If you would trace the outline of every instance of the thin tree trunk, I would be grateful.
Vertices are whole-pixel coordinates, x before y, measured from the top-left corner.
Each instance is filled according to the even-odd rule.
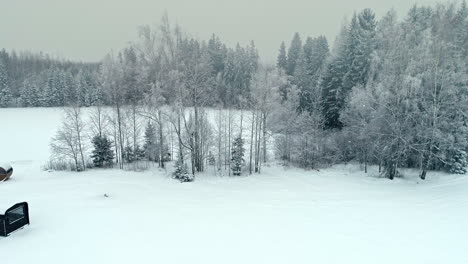
[[[137,151],[137,134],[136,115],[136,105],[134,104],[132,104],[132,110],[133,136],[133,169],[136,170],[136,166],[137,156],[136,149]]]
[[[243,111],[241,107],[240,125],[240,131],[239,135],[241,139],[242,138],[243,126]]]
[[[250,145],[250,149],[249,166],[249,174],[252,174],[252,168],[253,150],[253,139],[254,133],[255,115],[255,111],[252,111],[252,117],[251,130]]]
[[[178,133],[177,131],[179,150],[178,148],[179,155],[179,159],[181,159],[183,161],[182,143],[181,132],[181,109],[179,109],[178,112],[178,125],[177,123],[178,129]]]
[[[158,112],[159,126],[159,166],[160,168],[164,168],[163,153],[164,142],[163,141],[163,126],[161,110],[159,108]]]
[[[229,143],[228,152],[228,158],[229,176],[231,176],[231,121],[232,123],[231,109],[229,109],[228,116],[229,114],[228,121],[228,145]]]
[[[120,107],[119,103],[117,103],[116,108],[117,113],[118,131],[119,136],[120,154],[120,161],[121,161],[119,165],[120,169],[123,169],[123,155],[124,151],[123,146],[123,140],[122,129],[121,118]]]
[[[227,126],[228,122],[225,121],[224,124],[224,157],[224,168],[226,172],[228,161],[227,162],[228,153],[227,155],[228,151],[229,143],[227,136],[228,138]]]
[[[258,144],[256,148],[257,150],[256,156],[258,157],[257,160],[256,168],[256,172],[259,173],[261,172],[261,159],[260,155],[261,151],[261,136],[262,126],[261,113],[259,113],[258,126],[258,137],[257,144]]]
[[[259,130],[258,113],[256,109],[255,126],[255,138],[254,142],[255,146],[255,160],[254,158],[255,170],[254,170],[257,174],[258,170],[258,164],[259,160],[258,151],[258,138]]]
[[[264,112],[263,115],[263,163],[266,163],[267,161],[267,144],[266,140],[267,134],[266,126],[267,120],[266,112]]]
[[[82,168],[83,172],[86,168],[82,145],[81,132],[82,128],[83,129],[81,122],[80,112],[80,108],[75,106],[74,105],[72,110],[74,113],[74,120],[76,132],[77,134],[78,146],[81,158]]]
[[[364,156],[364,168],[366,174],[367,172],[367,167],[368,159],[367,148],[366,148]]]
[[[222,146],[221,143],[222,133],[221,131],[222,127],[221,108],[219,109],[218,120],[218,171],[222,170],[221,169],[221,150]]]

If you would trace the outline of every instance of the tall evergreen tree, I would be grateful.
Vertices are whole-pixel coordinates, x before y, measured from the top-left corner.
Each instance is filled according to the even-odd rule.
[[[321,96],[319,87],[318,86],[321,75],[329,52],[326,37],[321,36],[313,39],[309,37],[304,45],[302,52],[295,71],[293,81],[298,86],[300,94],[299,111],[307,111],[311,113],[318,110]]]
[[[155,126],[150,122],[148,122],[145,129],[144,138],[144,143],[143,148],[147,159],[151,161],[158,161],[159,156],[159,152],[156,138],[157,138]]]
[[[357,15],[354,15],[348,28],[342,31],[335,56],[332,61],[328,66],[322,81],[322,112],[325,128],[342,128],[342,123],[340,120],[340,114],[345,108],[347,99],[353,87],[361,86],[362,87],[366,85],[369,77],[369,71],[371,63],[371,57],[376,45],[375,34],[376,23],[374,13],[369,9],[365,9]]]
[[[302,48],[302,42],[299,33],[296,32],[293,38],[290,46],[288,50],[287,58],[287,62],[286,73],[291,76],[294,74],[297,63],[300,57],[301,52]]]
[[[48,107],[52,107],[59,106],[60,99],[59,98],[59,94],[58,87],[59,89],[58,76],[58,70],[54,68],[49,70],[47,76],[47,83],[42,95],[43,99],[44,106]]]
[[[345,26],[341,31],[335,44],[335,53],[328,64],[322,77],[321,84],[322,95],[321,104],[321,109],[324,127],[326,129],[342,128],[342,124],[340,120],[340,112],[343,106],[344,100],[342,91],[343,78],[348,71],[346,53],[347,55],[348,30]]]
[[[244,144],[243,139],[239,136],[234,139],[234,140],[232,148],[231,161],[231,170],[233,171],[233,175],[235,176],[239,176],[241,175],[242,167],[244,163],[244,154],[245,150],[243,144]]]
[[[277,66],[278,68],[286,71],[287,67],[288,60],[287,62],[286,47],[284,41],[283,41],[280,46],[278,58],[277,56]]]
[[[365,9],[360,12],[358,16],[354,16],[350,26],[349,38],[348,40],[347,55],[348,71],[344,77],[343,86],[345,96],[350,92],[353,87],[358,85],[365,86],[367,82],[369,71],[372,53],[375,49],[376,42],[375,39],[375,30],[376,26],[375,15],[371,9]]]
[[[342,124],[340,120],[340,112],[342,108],[344,103],[344,99],[342,96],[342,81],[345,74],[345,67],[341,57],[337,57],[328,65],[327,69],[322,81],[322,108],[321,106],[324,128],[329,129],[338,129],[342,128]]]
[[[22,106],[29,107],[35,107],[40,106],[40,94],[37,86],[34,80],[27,79],[23,82],[23,86],[21,90],[21,102]]]
[[[114,153],[111,146],[112,146],[112,142],[105,136],[96,135],[92,140],[92,143],[94,147],[91,157],[93,160],[94,165],[97,167],[103,167],[112,165],[112,164],[114,157]]]

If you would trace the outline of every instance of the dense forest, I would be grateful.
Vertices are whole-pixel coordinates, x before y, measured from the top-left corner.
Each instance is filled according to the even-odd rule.
[[[49,55],[41,53],[37,54],[29,52],[23,52],[17,53],[14,51],[8,53],[4,48],[0,53],[0,107],[16,107],[61,106],[65,105],[72,93],[86,94],[82,90],[96,87],[95,80],[95,76],[99,67],[99,63],[78,63],[66,60],[54,58]]]
[[[131,163],[139,159],[154,160],[163,167],[169,138],[176,134],[177,148],[176,178],[185,181],[192,180],[194,175],[205,170],[206,164],[211,164],[219,170],[227,166],[230,174],[239,176],[245,168],[249,173],[260,172],[261,165],[269,160],[266,141],[274,137],[275,159],[304,168],[315,168],[354,161],[361,163],[365,172],[369,164],[380,166],[381,175],[390,179],[401,176],[400,167],[419,168],[421,178],[425,179],[428,170],[446,170],[453,173],[465,173],[467,165],[468,134],[468,9],[465,1],[458,5],[451,3],[432,6],[414,6],[401,18],[392,10],[378,20],[370,8],[355,13],[344,26],[331,47],[325,36],[305,37],[295,33],[290,43],[280,43],[276,65],[261,65],[254,41],[245,46],[228,47],[215,34],[208,40],[197,40],[164,17],[158,27],[142,26],[139,30],[139,38],[119,53],[107,55],[100,63],[76,63],[52,59],[47,56],[1,51],[0,56],[0,107],[67,106],[67,118],[52,144],[57,153],[70,153],[78,171],[87,168],[84,155],[82,107],[92,105],[93,157],[95,166]],[[219,110],[215,127],[208,121],[206,107]],[[143,118],[147,121],[144,136],[137,118]],[[240,128],[233,126],[234,114],[240,122]],[[112,110],[105,116],[103,106]]]

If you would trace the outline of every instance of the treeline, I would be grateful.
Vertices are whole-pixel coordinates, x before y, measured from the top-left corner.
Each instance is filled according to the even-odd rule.
[[[128,164],[135,164],[144,149],[147,154],[146,147],[142,146],[142,130],[145,125],[146,134],[145,145],[154,142],[157,153],[152,152],[151,160],[158,161],[160,167],[164,167],[164,162],[169,139],[173,143],[177,159],[175,178],[184,181],[193,180],[193,175],[206,170],[207,164],[226,174],[241,175],[240,166],[244,166],[244,142],[242,134],[245,124],[243,109],[250,109],[254,106],[255,92],[254,78],[258,68],[258,53],[253,42],[244,47],[227,48],[214,34],[209,41],[199,41],[182,32],[178,26],[171,25],[166,15],[158,27],[145,26],[140,29],[139,39],[132,45],[117,54],[110,54],[102,62],[97,79],[104,98],[111,111],[101,111],[103,104],[99,104],[92,116],[93,137],[100,137],[92,142],[110,140],[116,163],[122,170]],[[77,100],[67,108],[67,117],[53,141],[53,152],[60,158],[73,157],[77,171],[86,169],[86,147],[89,137],[83,136],[83,131],[89,131],[89,122],[84,122],[81,108],[83,104]],[[255,132],[255,147],[251,146],[260,156],[261,131],[266,131],[265,126],[258,126],[250,132]],[[209,120],[206,107],[216,107],[220,112],[215,126]],[[255,171],[259,172],[260,158],[255,158],[254,163]],[[234,114],[235,108],[240,111],[240,127],[234,119],[239,114]],[[261,122],[260,114],[256,113],[256,125]],[[151,127],[156,127],[156,133],[152,132]],[[221,109],[230,109],[228,114]],[[234,140],[236,148],[231,147]]]
[[[40,53],[36,54],[29,52],[23,52],[17,53],[14,51],[8,52],[4,49],[0,51],[0,107],[35,107],[42,106],[47,107],[62,106],[79,98],[84,101],[91,101],[91,97],[96,97],[97,90],[98,86],[95,79],[99,64],[97,63],[79,63],[53,58],[48,55]],[[88,102],[88,106],[95,102]]]
[[[288,77],[288,84],[281,88],[283,115],[277,115],[275,132],[279,134],[277,142],[279,157],[304,167],[314,167],[342,162],[359,161],[367,172],[367,164],[377,164],[385,177],[392,179],[399,176],[398,167],[420,168],[420,177],[424,180],[427,170],[444,170],[456,173],[465,173],[467,164],[468,110],[468,10],[464,0],[461,5],[449,4],[439,4],[434,7],[414,6],[402,20],[398,20],[395,11],[390,11],[378,21],[371,9],[365,9],[353,16],[351,20],[341,31],[330,53],[323,37],[312,39],[308,37],[303,45],[299,34],[295,34],[287,53],[284,43],[280,47],[277,65]]]
[[[344,162],[358,161],[366,172],[369,164],[378,166],[382,176],[392,179],[400,176],[399,167],[419,168],[423,180],[428,170],[445,170],[455,173],[465,173],[467,165],[468,135],[468,10],[465,3],[459,4],[439,4],[433,7],[415,6],[401,19],[397,19],[395,12],[390,11],[378,21],[371,9],[365,9],[355,14],[342,30],[331,48],[324,36],[303,39],[296,33],[289,46],[281,44],[276,66],[260,65],[254,43],[229,49],[215,35],[207,41],[195,40],[179,28],[170,24],[166,15],[158,27],[143,26],[139,32],[139,39],[120,53],[108,55],[102,62],[94,79],[100,95],[91,104],[108,105],[112,111],[104,116],[100,111],[93,115],[98,128],[93,134],[107,137],[111,141],[116,163],[121,168],[130,161],[128,153],[138,153],[141,148],[142,127],[148,122],[156,128],[155,142],[160,146],[157,159],[162,168],[167,142],[171,139],[177,169],[175,177],[181,180],[192,180],[195,174],[206,170],[207,163],[230,175],[259,172],[268,158],[268,142],[273,139],[275,157],[285,162],[306,168],[316,168]],[[206,107],[215,107],[218,111],[214,124],[210,121]],[[76,99],[72,107],[80,107],[86,104]]]
[[[102,105],[108,105],[110,99],[102,90],[103,84],[98,72],[103,70],[99,63],[76,63],[53,59],[47,55],[24,52],[17,55],[14,51],[10,54],[4,50],[0,52],[0,107],[54,107],[67,105],[78,100],[83,106]],[[177,55],[181,65],[196,57],[201,57],[209,70],[206,72],[212,94],[205,101],[204,106],[243,107],[244,100],[249,100],[250,90],[250,81],[258,65],[258,53],[253,41],[245,47],[238,45],[234,48],[229,48],[214,35],[207,41],[200,41],[187,37],[183,39],[173,39],[178,42],[170,45],[177,45],[179,50]],[[158,72],[163,65],[163,60],[169,60],[176,55],[172,49],[168,51],[168,57],[164,57],[160,54],[144,54],[152,47],[142,46],[131,46],[115,56],[122,63],[132,63],[136,67],[141,67],[150,60],[161,60],[148,68],[137,68],[137,72],[125,74],[133,74],[136,89],[125,95],[125,101],[141,98],[150,92],[151,86],[147,83],[158,83]],[[140,27],[140,41],[154,42],[153,29],[146,27]],[[175,100],[174,87],[162,87],[163,96],[168,103]],[[186,71],[178,65],[180,71]],[[141,45],[151,45],[145,43]]]

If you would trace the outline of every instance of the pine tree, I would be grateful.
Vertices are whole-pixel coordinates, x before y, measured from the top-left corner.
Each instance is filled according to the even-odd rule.
[[[364,87],[367,83],[371,61],[371,55],[375,48],[375,29],[376,25],[374,13],[369,9],[365,9],[357,15],[354,15],[349,27],[341,32],[340,42],[338,42],[337,53],[330,64],[329,64],[322,80],[322,115],[324,119],[324,126],[328,129],[341,129],[343,125],[340,119],[340,114],[346,106],[347,99],[353,87]]]
[[[158,149],[156,139],[156,129],[154,125],[150,122],[148,122],[145,129],[144,140],[145,141],[143,147],[145,154],[146,158],[151,161],[158,161]]]
[[[97,90],[97,88],[92,77],[88,71],[80,71],[77,76],[76,78],[76,82],[78,94],[78,98],[79,98],[81,104],[88,107],[89,106],[95,105],[100,99],[101,95],[99,91],[95,91]]]
[[[2,61],[0,61],[0,107],[7,107],[10,102],[12,98],[11,91],[9,87],[8,80],[8,76],[5,65],[4,65]]]
[[[64,75],[64,90],[63,94],[64,94],[63,100],[65,105],[72,103],[81,102],[79,101],[77,83],[70,71],[66,71]],[[84,105],[82,104],[80,103],[80,105]]]
[[[344,77],[343,84],[344,93],[349,93],[353,87],[358,85],[365,86],[368,78],[371,58],[372,53],[375,48],[375,27],[376,29],[375,15],[371,9],[365,9],[360,12],[358,16],[354,16],[350,26],[350,28],[347,51],[348,71]]]
[[[134,155],[134,160],[136,161],[140,161],[144,159],[145,157],[145,153],[144,149],[140,147],[141,146],[137,144],[135,148]]]
[[[310,114],[319,109],[320,97],[319,81],[329,52],[326,37],[321,36],[313,39],[309,37],[303,47],[294,75],[293,82],[298,86],[300,93],[299,111],[308,111]]]
[[[194,176],[188,172],[187,166],[184,163],[182,158],[179,158],[176,162],[175,166],[175,170],[173,173],[173,178],[176,179],[177,179],[182,182],[190,182],[194,180]]]
[[[37,88],[33,86],[33,83],[28,79],[26,79],[23,83],[23,87],[22,87],[20,95],[22,106],[27,107],[31,107],[36,106],[34,102],[35,98],[37,101],[37,94],[34,93],[37,92]]]
[[[216,159],[213,153],[210,151],[208,155],[208,156],[207,160],[209,165],[211,166],[215,166],[216,164]]]
[[[59,72],[55,69],[50,69],[48,72],[47,83],[44,91],[42,96],[43,98],[43,102],[44,106],[48,107],[52,107],[59,106],[59,98],[58,85],[59,87],[58,80],[57,76]]]
[[[64,71],[62,70],[58,70],[55,75],[56,93],[56,99],[55,105],[57,106],[61,106],[65,105],[65,101],[66,83],[66,76]]]
[[[291,76],[293,75],[301,52],[302,46],[302,42],[299,33],[295,33],[290,46],[288,50],[287,58],[287,62],[286,73]]]
[[[235,176],[239,176],[241,175],[242,167],[244,163],[244,154],[245,150],[243,146],[244,143],[242,138],[239,136],[234,139],[234,140],[232,148],[231,163],[231,170],[233,171],[233,175]]]
[[[35,82],[32,82],[30,88],[29,100],[30,106],[35,107],[37,107],[42,106],[41,97],[41,92],[39,88]]]
[[[111,150],[112,142],[105,136],[101,136],[97,135],[92,139],[92,143],[94,147],[91,157],[93,160],[94,165],[97,167],[102,167],[109,166],[112,164],[114,157],[114,153],[112,149]]]
[[[280,46],[279,53],[277,60],[277,66],[278,68],[286,71],[287,67],[287,62],[286,47],[284,41],[283,41]]]
[[[342,90],[342,83],[343,77],[345,73],[345,67],[341,57],[337,56],[328,66],[322,81],[322,105],[321,107],[324,124],[324,128],[329,129],[338,129],[342,128],[342,124],[340,120],[340,112],[342,108],[344,103],[344,99],[341,94]]]
[[[135,161],[135,157],[134,152],[131,146],[126,146],[124,149],[123,155],[123,159],[128,163],[133,163],[131,162]]]
[[[449,154],[450,156],[449,160],[447,161],[445,166],[447,170],[451,173],[458,174],[464,174],[467,172],[468,164],[468,156],[466,152],[466,151],[459,149],[453,149],[455,150],[451,150]]]

